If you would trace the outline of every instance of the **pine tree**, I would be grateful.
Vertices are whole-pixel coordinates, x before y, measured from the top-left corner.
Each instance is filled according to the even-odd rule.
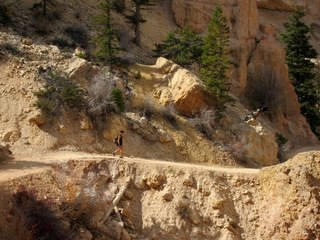
[[[116,52],[118,51],[115,31],[112,27],[111,10],[111,0],[104,0],[104,2],[100,3],[98,7],[100,9],[100,13],[95,17],[95,22],[94,26],[95,28],[96,34],[93,40],[95,44],[96,48],[95,54],[99,57],[106,60],[110,65],[111,68],[115,57]]]
[[[208,28],[208,32],[204,40],[204,45],[200,73],[201,78],[205,85],[207,90],[211,93],[217,98],[219,106],[217,110],[223,111],[226,103],[231,101],[232,99],[228,94],[229,90],[229,86],[228,82],[227,71],[230,63],[229,58],[229,27],[227,26],[226,19],[222,14],[222,7],[217,7],[214,12],[210,23]]]
[[[141,34],[140,36],[141,30],[140,31],[141,26],[141,22],[142,23],[146,22],[146,20],[142,18],[141,14],[142,6],[146,6],[151,5],[150,2],[150,0],[132,0],[132,1],[134,4],[135,11],[134,12],[132,15],[127,16],[127,18],[132,25],[133,25],[135,34],[135,41],[136,45],[140,47],[141,45]]]
[[[307,119],[313,132],[320,136],[319,126],[320,126],[320,115],[316,107],[318,99],[317,98],[317,92],[315,82],[316,84],[315,64],[310,60],[317,57],[317,54],[315,50],[309,42],[311,30],[311,28],[301,21],[305,14],[303,11],[299,10],[289,17],[288,21],[285,25],[285,30],[281,35],[281,39],[286,51],[286,62],[289,68],[289,74],[292,81],[301,106],[300,111]]]
[[[167,38],[161,43],[156,45],[156,49],[155,51],[158,56],[163,56],[167,58],[184,67],[188,67],[190,65],[195,62],[199,62],[201,60],[203,41],[202,37],[198,35],[190,28],[186,27],[187,28],[178,29],[173,32],[169,33]]]

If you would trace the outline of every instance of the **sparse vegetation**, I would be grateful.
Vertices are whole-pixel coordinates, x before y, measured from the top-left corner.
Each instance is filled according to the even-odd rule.
[[[80,52],[76,54],[76,56],[83,59],[87,59],[88,57],[88,55],[84,52]]]
[[[32,27],[33,27],[36,34],[44,36],[48,35],[50,33],[50,29],[51,23],[50,25],[50,20],[48,19],[44,16],[40,14],[40,16],[38,13],[34,13],[32,21]]]
[[[5,55],[22,56],[23,54],[16,46],[11,43],[0,43],[0,52],[1,52]]]
[[[113,89],[112,94],[113,100],[117,107],[120,112],[124,112],[125,110],[125,102],[124,100],[122,91],[118,88],[114,88],[116,89]]]
[[[114,88],[116,77],[106,68],[102,73],[98,75],[93,78],[92,83],[89,87],[88,92],[88,97],[89,99],[87,112],[94,124],[97,129],[101,129],[104,126],[105,118],[107,115],[115,111],[115,105],[112,100],[112,91]]]
[[[140,71],[138,71],[134,76],[135,79],[141,79],[142,76]]]
[[[270,112],[277,111],[279,106],[280,106],[280,102],[284,100],[284,96],[282,84],[275,70],[266,66],[261,69],[257,69],[256,72],[257,74],[251,78],[248,84],[246,96],[249,98],[252,109],[257,109],[267,105],[270,110]]]
[[[168,121],[172,126],[172,127],[177,128],[179,127],[177,122],[175,109],[174,108],[173,106],[166,106],[161,109],[161,113],[162,117]]]
[[[155,53],[159,56],[163,56],[167,58],[184,67],[188,67],[190,65],[195,62],[200,62],[201,56],[202,55],[203,39],[199,36],[193,31],[188,27],[186,28],[178,29],[173,32],[169,33],[167,39],[161,43],[156,45]]]
[[[67,234],[66,227],[61,219],[57,217],[53,209],[53,203],[48,200],[42,200],[38,198],[34,190],[28,190],[24,187],[20,187],[17,192],[13,195],[12,200],[12,208],[10,212],[12,217],[16,219],[17,229],[16,227],[17,233],[16,231],[17,236],[24,237],[23,239],[28,239],[41,240],[39,239],[54,240],[69,239]],[[14,236],[9,236],[13,239],[18,239]],[[22,232],[26,236],[21,236]]]
[[[43,15],[46,16],[47,12],[47,7],[48,3],[50,3],[53,1],[51,0],[41,0],[40,2],[34,3],[31,9],[34,11],[38,11],[41,10]]]
[[[216,126],[216,120],[217,116],[215,111],[213,110],[203,110],[200,116],[194,119],[190,120],[191,122],[198,131],[203,134],[203,136],[210,140],[212,140],[212,133],[214,129]]]
[[[62,107],[66,107],[70,109],[77,110],[85,109],[86,105],[85,92],[76,84],[72,81],[68,79],[61,74],[50,71],[43,75],[46,82],[44,88],[35,93],[38,98],[36,105],[42,111],[49,116],[53,116],[58,114]]]
[[[151,99],[146,99],[144,102],[141,110],[142,110],[144,117],[148,118],[146,119],[151,119],[155,113],[156,110],[155,109],[154,104]]]

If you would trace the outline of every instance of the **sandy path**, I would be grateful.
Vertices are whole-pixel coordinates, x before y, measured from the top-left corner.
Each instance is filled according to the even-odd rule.
[[[0,163],[0,181],[3,181],[19,177],[25,175],[42,171],[49,169],[51,165],[56,162],[64,162],[70,160],[97,160],[106,159],[111,161],[118,158],[105,154],[93,154],[81,152],[64,152],[59,152],[49,153],[37,156],[17,156],[13,159],[8,160],[5,162]],[[162,165],[173,166],[179,168],[193,168],[202,169],[208,171],[222,172],[232,174],[257,174],[259,171],[259,169],[242,168],[233,168],[217,166],[210,166],[188,163],[175,162],[163,161],[155,159],[145,159],[129,157],[126,157],[122,160],[125,161],[139,164],[152,165]]]

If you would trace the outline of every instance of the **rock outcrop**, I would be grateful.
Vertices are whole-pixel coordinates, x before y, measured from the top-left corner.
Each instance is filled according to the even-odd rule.
[[[81,84],[82,86],[87,87],[89,82],[88,81],[92,79],[99,72],[98,68],[95,67],[90,63],[84,59],[74,56],[70,61],[68,68],[67,67],[66,72],[69,78]]]
[[[207,100],[205,92],[204,87],[199,78],[189,71],[174,63],[173,62],[162,57],[159,57],[155,65],[150,67],[152,71],[161,73],[163,75],[163,79],[161,81],[163,86],[157,89],[154,94],[159,100],[163,105],[168,106],[172,105],[177,112],[185,116],[190,117],[194,116],[199,113],[207,106]]]
[[[13,193],[23,182],[30,191],[35,185],[40,198],[56,199],[50,204],[56,204],[59,216],[63,216],[64,222],[73,222],[78,219],[77,225],[67,225],[69,232],[75,234],[79,240],[90,238],[91,234],[98,234],[105,239],[222,239],[230,240],[247,239],[288,239],[292,240],[311,239],[318,239],[320,235],[319,219],[320,215],[320,201],[319,197],[320,183],[320,152],[311,152],[298,155],[284,164],[258,170],[248,169],[218,169],[187,165],[167,162],[141,161],[141,159],[132,159],[128,161],[108,160],[75,160],[56,164],[52,170],[42,173],[31,175],[0,184],[1,195],[0,208],[1,212],[7,210]],[[128,179],[131,181],[117,205],[119,211],[115,210],[105,222],[100,222],[114,200],[124,188]],[[8,229],[15,228],[15,225],[0,218],[0,223]],[[0,231],[0,236],[4,239],[12,239],[12,235],[8,238],[9,231]],[[14,219],[12,211],[6,216]],[[85,215],[87,221],[83,221]]]
[[[288,71],[285,61],[285,55],[284,51],[276,39],[278,22],[275,26],[273,21],[285,21],[285,18],[273,16],[266,19],[267,21],[259,19],[258,7],[263,8],[287,10],[296,5],[307,8],[308,18],[313,15],[318,13],[313,9],[319,9],[320,3],[313,3],[316,1],[293,1],[279,0],[274,1],[260,0],[257,7],[257,2],[252,0],[246,1],[233,1],[205,0],[200,2],[196,1],[174,0],[172,3],[172,8],[177,23],[181,26],[190,26],[199,32],[205,32],[215,6],[220,5],[223,7],[223,12],[226,17],[231,30],[230,35],[231,59],[234,64],[230,69],[230,73],[232,84],[231,91],[237,96],[241,97],[246,94],[250,101],[257,100],[254,96],[270,98],[274,101],[270,110],[269,119],[276,129],[284,135],[292,142],[293,146],[318,144],[317,140],[311,131],[309,126],[305,119],[300,115],[300,106],[291,83],[288,78]],[[266,88],[265,87],[274,88],[273,96],[264,96]],[[274,79],[270,87],[261,77],[266,78],[270,77]],[[270,99],[261,100],[256,103],[270,105]],[[278,15],[282,16],[284,15],[277,12]],[[258,96],[261,92],[262,96]]]
[[[269,35],[260,41],[256,49],[252,55],[251,60],[248,66],[248,78],[245,95],[250,99],[261,106],[268,106],[268,117],[272,122],[275,128],[289,139],[294,146],[303,145],[310,145],[317,143],[317,139],[308,127],[308,124],[305,119],[300,113],[300,105],[299,103],[293,87],[289,79],[287,66],[285,62],[285,53],[283,49],[275,39]]]

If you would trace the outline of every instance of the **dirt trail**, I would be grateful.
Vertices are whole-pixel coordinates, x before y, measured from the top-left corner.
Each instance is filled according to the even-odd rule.
[[[61,151],[63,152],[56,152],[35,156],[16,156],[12,159],[0,163],[0,181],[4,181],[16,178],[21,176],[46,170],[50,168],[51,164],[58,162],[64,162],[70,160],[99,160],[106,159],[111,161],[119,158],[106,154],[93,154],[81,152]],[[154,165],[162,165],[173,166],[179,168],[198,168],[209,171],[222,172],[230,174],[257,174],[260,169],[240,168],[234,168],[218,166],[209,166],[189,163],[175,162],[163,161],[155,159],[144,159],[133,157],[125,157],[123,161],[131,162],[139,164]]]

